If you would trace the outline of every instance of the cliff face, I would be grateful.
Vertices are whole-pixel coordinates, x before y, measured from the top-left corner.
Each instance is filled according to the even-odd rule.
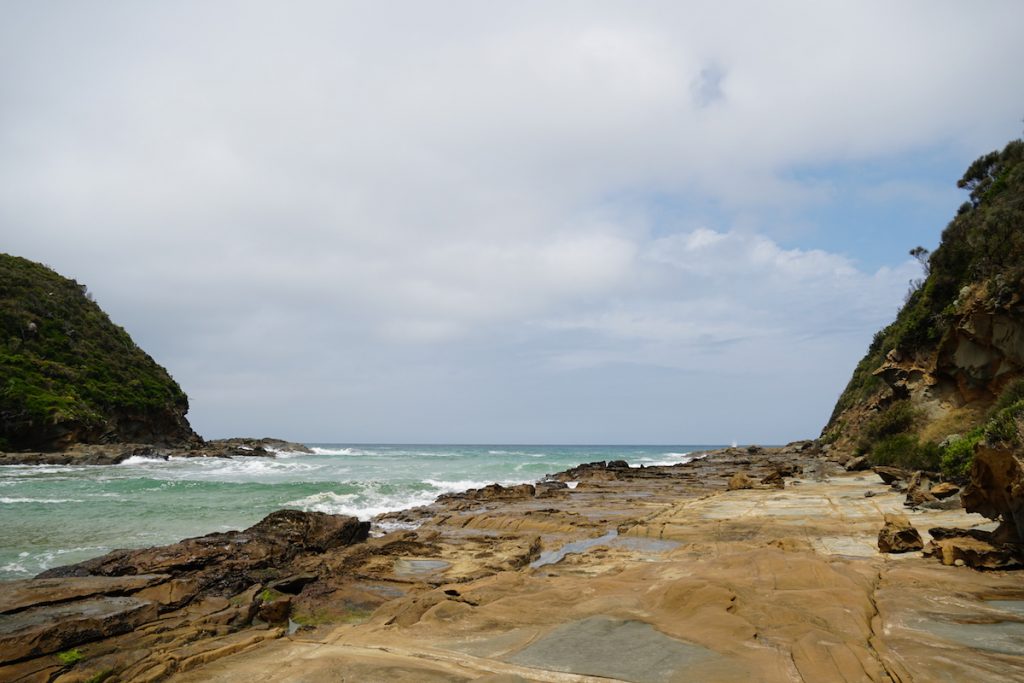
[[[46,267],[22,258],[0,254],[0,450],[60,450],[77,443],[137,442],[179,446],[199,440],[184,417],[188,409],[187,397],[166,371],[136,345],[123,329],[113,324],[81,284],[61,276]]]
[[[982,441],[1016,445],[1021,435],[1006,428],[1024,413],[1024,206],[1024,142],[1015,139],[1002,150],[985,155],[972,164],[957,185],[971,193],[943,233],[940,246],[929,256],[918,251],[927,275],[913,289],[895,321],[876,336],[840,398],[822,436],[838,450],[868,454],[877,464],[896,464],[946,470],[951,475],[965,475],[974,447]]]

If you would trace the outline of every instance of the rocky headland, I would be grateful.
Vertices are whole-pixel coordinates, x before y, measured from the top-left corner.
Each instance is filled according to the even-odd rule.
[[[970,494],[923,482],[919,473],[844,469],[842,456],[814,441],[784,447],[725,449],[680,466],[639,468],[620,461],[584,464],[528,486],[489,487],[441,497],[432,505],[378,517],[373,527],[348,517],[291,511],[277,512],[245,531],[214,534],[159,548],[119,551],[28,580],[8,582],[0,606],[0,679],[30,681],[289,680],[430,681],[794,681],[1006,681],[1024,678],[1024,588],[1014,571],[971,569],[969,551],[946,552],[943,544],[956,537],[991,544],[1006,508],[987,509],[998,521],[951,504],[929,505],[914,498],[923,485],[941,502]]]

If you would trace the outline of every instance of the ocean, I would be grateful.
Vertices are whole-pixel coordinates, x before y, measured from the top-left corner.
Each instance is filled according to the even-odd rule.
[[[493,482],[505,485],[535,481],[549,474],[590,461],[624,459],[634,466],[687,462],[692,452],[717,447],[708,445],[646,446],[383,445],[309,444],[314,454],[280,452],[276,458],[255,457],[155,459],[135,457],[115,466],[0,466],[0,580],[28,578],[48,568],[78,562],[116,549],[167,544],[192,536],[250,526],[275,509],[288,508],[353,515],[366,520],[380,513],[431,503],[439,494],[480,487]]]

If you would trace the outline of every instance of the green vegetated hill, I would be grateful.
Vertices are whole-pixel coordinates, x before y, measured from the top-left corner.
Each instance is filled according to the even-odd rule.
[[[88,294],[85,286],[61,276],[45,266],[16,256],[0,254],[0,450],[60,450],[76,443],[137,442],[176,445],[197,439],[185,417],[189,405],[185,394],[167,372],[135,344],[125,330],[113,323]]]
[[[893,323],[877,333],[837,404],[821,438],[838,448],[868,455],[873,462],[944,471],[948,477],[965,476],[977,443],[1020,446],[1024,414],[1024,140],[1013,140],[1002,150],[986,154],[972,163],[957,185],[969,192],[969,197],[943,232],[940,246],[930,254],[920,248],[913,251],[925,267],[925,278],[912,284],[907,300]]]

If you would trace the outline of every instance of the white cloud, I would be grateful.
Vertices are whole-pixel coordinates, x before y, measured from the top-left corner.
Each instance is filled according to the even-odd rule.
[[[892,157],[941,143],[974,155],[1018,131],[1024,50],[1016,32],[1024,15],[1018,3],[860,3],[844,6],[797,3],[565,3],[409,3],[379,7],[342,3],[196,3],[83,5],[70,3],[6,5],[0,12],[0,231],[3,249],[43,261],[89,284],[105,307],[178,376],[193,398],[193,419],[208,433],[276,427],[300,437],[331,438],[331,411],[355,416],[366,438],[405,439],[435,428],[438,438],[481,438],[502,425],[500,410],[472,429],[442,420],[469,404],[490,405],[502,391],[555,392],[550,367],[610,368],[618,364],[745,374],[779,367],[769,384],[809,359],[834,367],[810,391],[825,405],[874,329],[891,315],[908,279],[906,264],[868,274],[850,255],[791,247],[787,218],[835,200],[829,181],[800,179],[792,169]],[[715,206],[716,218],[695,224],[651,219],[650,196]],[[274,388],[297,384],[323,410],[306,418]],[[464,393],[431,400],[429,388],[457,376]],[[876,190],[887,201],[907,187],[922,199],[929,189],[891,183]],[[565,439],[587,438],[583,417],[565,429]],[[361,395],[324,387],[324,381],[360,387]],[[624,422],[620,438],[645,439]],[[805,430],[821,416],[787,421]],[[701,408],[683,395],[679,410]]]

